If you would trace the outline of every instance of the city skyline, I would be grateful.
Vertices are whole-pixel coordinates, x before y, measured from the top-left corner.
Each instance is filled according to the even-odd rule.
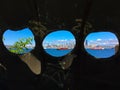
[[[118,44],[119,46],[119,42],[117,37],[114,33],[108,32],[97,32],[93,33],[90,33],[86,38],[84,44],[85,49],[93,49],[91,50],[100,49],[101,50],[106,49],[110,49],[115,48]]]
[[[65,44],[67,45],[71,44],[72,47],[74,47],[76,43],[76,41],[74,35],[70,32],[66,30],[58,30],[60,31],[56,31],[49,34],[45,37],[42,44],[43,44],[43,48],[44,47],[49,44],[50,45],[58,45],[62,44],[61,45]],[[87,44],[89,45],[93,44],[104,45],[114,45],[119,44],[118,38],[117,37],[114,33],[108,32],[94,32],[96,33],[92,33],[88,34],[88,35],[85,39],[84,44],[85,44],[87,40]],[[17,41],[22,38],[34,37],[34,36],[30,29],[29,28],[25,28],[17,31],[13,31],[9,29],[3,34],[3,36],[5,40],[3,40],[5,46],[6,45],[12,45]],[[33,40],[32,42],[32,46],[35,46],[35,41]]]
[[[71,49],[74,48],[76,42],[75,39],[74,35],[70,32],[65,30],[59,30],[61,31],[56,31],[51,33],[47,35],[43,41],[42,46],[43,44],[44,49],[49,48],[61,48],[59,47],[63,48],[67,48]]]

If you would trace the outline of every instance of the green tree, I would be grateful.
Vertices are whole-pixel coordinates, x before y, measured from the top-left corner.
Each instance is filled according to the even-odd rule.
[[[10,52],[18,54],[22,54],[25,53],[25,50],[28,50],[27,44],[28,46],[29,44],[32,45],[33,38],[31,37],[27,38],[22,38],[18,40],[18,41],[13,44],[14,45],[9,48]]]

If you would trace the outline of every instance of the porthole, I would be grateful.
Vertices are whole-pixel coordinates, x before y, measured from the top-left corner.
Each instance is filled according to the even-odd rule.
[[[25,28],[25,29],[15,31],[9,30],[11,29],[6,30],[3,34],[3,43],[4,45],[7,49],[9,51],[12,53],[17,54],[22,54],[27,53],[34,49],[35,47],[35,43],[34,36],[30,29],[29,28]]]
[[[70,32],[66,30],[58,30],[60,31],[55,31],[48,34],[44,39],[42,45],[46,53],[47,53],[52,56],[56,57],[60,57],[66,55],[71,52],[74,48],[76,43],[74,35]]]
[[[84,43],[84,47],[88,54],[89,54],[96,58],[109,58],[113,56],[118,52],[119,46],[119,41],[117,37],[114,33],[110,32],[94,32],[89,34],[88,34],[86,38],[85,39]]]

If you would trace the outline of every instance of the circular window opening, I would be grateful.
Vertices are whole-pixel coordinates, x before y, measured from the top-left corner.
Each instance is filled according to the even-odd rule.
[[[9,29],[4,32],[3,37],[3,43],[8,50],[9,51],[16,54],[24,54],[29,52],[35,48],[35,44],[34,35],[33,34],[29,28],[26,28],[21,30],[15,31],[13,31]]]
[[[88,34],[88,35],[85,39],[84,43],[84,47],[85,49],[88,53],[96,58],[107,58],[111,57],[115,55],[119,48],[119,42],[117,37],[114,33],[108,32],[96,32],[92,33]]]
[[[66,55],[71,52],[74,48],[76,43],[75,40],[75,38],[72,33],[66,30],[59,30],[61,31],[56,31],[52,32],[45,37],[43,41],[42,45],[46,53],[47,53],[52,56],[56,57],[60,57]]]

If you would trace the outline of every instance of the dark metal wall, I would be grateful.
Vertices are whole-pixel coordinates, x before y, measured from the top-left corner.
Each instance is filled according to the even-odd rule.
[[[113,32],[114,32],[118,35],[118,39],[120,35],[119,30],[120,19],[119,2],[120,1],[110,0],[42,0],[9,0],[1,0],[0,3],[0,26],[1,28],[0,37],[2,40],[2,32],[6,30],[7,28],[16,29],[27,27],[28,21],[31,20],[40,20],[42,24],[46,26],[48,30],[53,29],[53,30],[58,28],[58,24],[62,26],[64,22],[65,27],[70,29],[76,24],[75,20],[81,18],[91,23],[95,32],[99,30],[103,31],[105,28],[108,32],[109,30]],[[83,49],[78,49],[78,46],[75,50],[75,51],[80,52],[76,50],[81,50],[81,53],[77,55],[77,56],[74,60],[70,71],[71,77],[70,84],[71,90],[83,90],[92,88],[97,89],[97,90],[102,88],[111,89],[115,90],[116,88],[120,88],[120,61],[119,57],[120,57],[119,51],[115,57],[108,59],[101,59],[97,60],[97,59],[91,57],[85,53]],[[14,55],[7,52],[1,41],[0,46],[0,60],[3,65],[7,68],[7,80],[4,84],[8,86],[8,90],[20,90],[24,89],[33,90],[37,90],[42,88],[38,86],[44,85],[43,86],[42,90],[47,87],[49,80],[46,84],[46,79],[41,79],[41,74],[40,76],[34,75],[26,65],[20,59],[17,55]],[[53,58],[46,57],[46,55],[42,50],[41,46],[37,46],[35,50],[32,53],[38,58],[42,60],[47,59],[55,59]],[[54,87],[54,83],[50,86],[50,90],[58,90],[57,86]],[[38,44],[42,44],[39,41],[39,37],[36,36],[36,42],[38,42]],[[86,6],[88,5],[88,1],[91,1],[92,3],[90,7]],[[44,55],[42,56],[46,58],[40,58],[39,54]],[[85,13],[88,9],[89,13]],[[80,42],[80,46],[84,43]],[[40,14],[40,17],[38,17],[38,14]],[[56,89],[51,89],[53,88],[51,86],[52,86]],[[85,36],[81,38],[83,38],[87,35],[82,35]],[[74,37],[80,37],[78,36],[80,35],[76,36]],[[83,48],[84,47],[79,47],[79,48]],[[88,8],[90,8],[90,12],[89,10]],[[63,29],[65,28],[61,28],[59,29]],[[64,89],[62,90],[66,90],[68,89]],[[86,15],[86,17],[83,16]],[[79,32],[82,33],[84,32]]]

